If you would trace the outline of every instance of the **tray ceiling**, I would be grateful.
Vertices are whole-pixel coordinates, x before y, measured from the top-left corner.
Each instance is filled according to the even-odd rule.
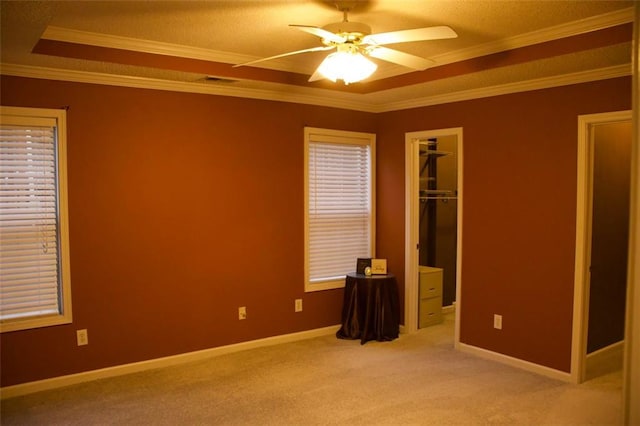
[[[379,70],[368,80],[346,86],[340,82],[323,81],[308,83],[308,79],[327,53],[307,53],[235,68],[234,64],[320,45],[318,38],[287,26],[293,24],[321,26],[342,20],[342,15],[332,2],[316,0],[298,1],[234,1],[4,1],[0,4],[1,22],[1,74],[54,79],[289,101],[371,111],[393,110],[469,98],[628,75],[630,71],[633,1],[529,1],[385,0],[348,2],[354,4],[348,19],[369,24],[375,33],[448,24],[458,33],[458,38],[397,44],[395,49],[434,60],[434,66],[423,71],[416,71],[378,60]]]

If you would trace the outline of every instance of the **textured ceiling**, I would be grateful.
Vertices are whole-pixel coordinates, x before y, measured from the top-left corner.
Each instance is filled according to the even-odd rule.
[[[83,76],[107,75],[156,81],[208,85],[205,91],[216,92],[216,87],[243,89],[234,95],[268,98],[297,95],[300,101],[324,98],[324,103],[364,109],[363,105],[398,104],[431,96],[604,69],[622,68],[630,63],[630,32],[633,1],[519,1],[395,0],[357,1],[349,15],[349,20],[368,23],[375,33],[447,24],[459,34],[453,39],[396,44],[390,47],[436,61],[433,69],[418,72],[382,61],[371,80],[346,87],[341,83],[306,84],[306,80],[327,53],[308,53],[255,64],[251,67],[230,68],[233,64],[321,45],[318,37],[290,28],[288,24],[324,25],[342,20],[342,15],[332,2],[318,0],[294,1],[233,1],[4,1],[0,3],[2,73],[14,75],[32,75],[32,69],[40,79],[56,69],[55,78],[82,80]],[[207,74],[236,81],[231,83],[204,81]],[[557,40],[573,36],[564,46]],[[480,60],[480,55],[493,55]]]

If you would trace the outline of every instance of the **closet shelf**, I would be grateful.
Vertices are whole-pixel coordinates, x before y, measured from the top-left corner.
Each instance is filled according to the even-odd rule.
[[[421,196],[432,195],[449,195],[454,194],[454,190],[420,190],[420,192]]]
[[[453,154],[454,153],[446,151],[430,150],[421,150],[420,153],[421,156],[434,156],[438,157],[445,156]]]

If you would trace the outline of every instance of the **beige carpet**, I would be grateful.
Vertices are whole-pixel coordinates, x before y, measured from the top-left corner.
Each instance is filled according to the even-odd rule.
[[[459,352],[453,350],[453,321],[449,314],[445,324],[427,328],[411,335],[404,335],[392,342],[370,342],[363,346],[357,341],[345,341],[329,336],[226,355],[199,362],[92,382],[2,401],[1,425],[208,425],[231,424],[245,425],[360,424],[488,425],[497,424],[522,425],[544,425],[620,424],[621,414],[621,372],[608,374],[579,385],[568,384]]]

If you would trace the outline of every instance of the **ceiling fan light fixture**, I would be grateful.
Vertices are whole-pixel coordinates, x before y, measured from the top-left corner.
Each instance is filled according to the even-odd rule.
[[[363,80],[367,78],[373,74],[377,68],[377,65],[368,59],[358,51],[343,49],[337,51],[327,56],[318,68],[318,72],[328,79],[334,82],[338,80],[343,80],[345,84],[349,84]]]
[[[338,49],[335,53],[328,55],[307,81],[312,82],[325,78],[335,82],[340,79],[346,84],[362,81],[372,75],[377,70],[377,65],[368,58],[372,58],[400,65],[418,71],[422,71],[435,64],[435,61],[383,46],[389,44],[413,42],[453,38],[458,36],[449,26],[440,26],[410,29],[371,34],[371,27],[366,24],[349,21],[347,15],[352,8],[359,4],[357,0],[336,2],[336,7],[343,12],[343,21],[326,25],[321,27],[307,25],[289,24],[292,27],[320,38],[324,45],[285,53],[240,64],[233,67],[251,65],[260,62],[305,53]]]

